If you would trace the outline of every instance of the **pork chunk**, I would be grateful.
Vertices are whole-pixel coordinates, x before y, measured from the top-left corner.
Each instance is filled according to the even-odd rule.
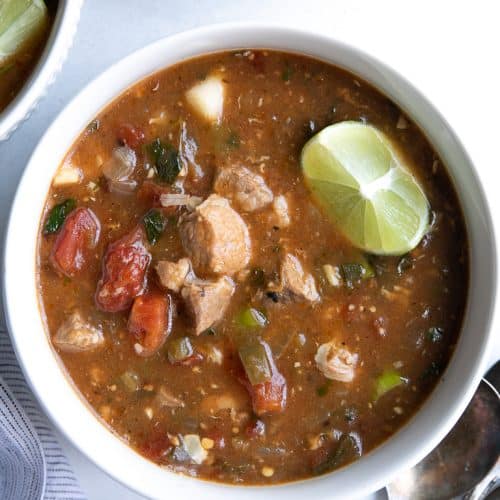
[[[320,297],[316,288],[315,280],[311,274],[305,273],[299,260],[294,255],[287,253],[282,261],[281,270],[281,283],[284,292],[288,292],[295,300],[307,300],[313,302],[318,301]]]
[[[188,278],[188,276],[192,273],[190,260],[187,258],[181,258],[178,262],[164,261],[159,261],[156,266],[156,269],[161,285],[166,288],[178,294]]]
[[[188,313],[191,318],[195,328],[195,334],[198,335],[213,325],[222,318],[233,294],[235,289],[234,281],[227,277],[222,277],[217,280],[213,281],[195,279],[184,286],[181,291],[186,307]]]
[[[273,201],[273,194],[262,177],[243,166],[237,165],[233,165],[219,170],[215,180],[214,187],[215,192],[229,199],[238,208],[246,212],[250,212],[264,207]]]
[[[62,350],[68,352],[79,352],[92,350],[104,343],[104,338],[102,330],[84,322],[79,312],[74,312],[58,329],[53,339],[54,344]]]
[[[248,229],[245,223],[238,213],[232,209],[227,199],[216,195],[211,195],[190,214],[184,217],[180,225],[180,234],[183,247],[190,258],[196,271],[200,273],[210,273],[232,275],[244,268],[248,264],[251,253],[251,247]]]
[[[318,368],[326,378],[343,382],[352,382],[355,374],[355,370],[358,360],[358,354],[353,354],[346,348],[339,346],[333,341],[323,344],[319,347],[315,356],[315,361]]]

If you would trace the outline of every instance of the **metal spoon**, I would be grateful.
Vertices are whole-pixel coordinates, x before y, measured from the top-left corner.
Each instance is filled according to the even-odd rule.
[[[443,441],[428,455],[420,462],[386,487],[389,500],[447,500],[454,499],[481,500],[500,486],[500,398],[497,385],[500,380],[500,362],[497,362],[485,376],[469,405],[460,419]]]

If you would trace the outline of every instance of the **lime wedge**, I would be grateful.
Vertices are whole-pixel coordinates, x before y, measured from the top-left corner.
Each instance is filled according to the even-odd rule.
[[[9,61],[9,60],[21,52],[36,44],[40,39],[48,25],[48,13],[47,8],[43,0],[0,0],[0,68]]]
[[[346,121],[326,127],[307,142],[302,151],[301,162],[306,183],[314,197],[353,245],[370,253],[382,255],[401,255],[416,247],[428,229],[429,217],[429,204],[421,187],[409,171],[402,163],[389,139],[375,127],[358,122]]]

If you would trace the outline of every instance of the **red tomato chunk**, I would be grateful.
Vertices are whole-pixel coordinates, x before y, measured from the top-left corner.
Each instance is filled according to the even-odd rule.
[[[118,137],[119,141],[133,149],[137,148],[143,141],[145,137],[144,132],[140,129],[129,124],[122,124],[118,130]]]
[[[172,325],[171,300],[170,295],[166,295],[155,292],[152,292],[135,298],[128,320],[128,329],[136,338],[139,342],[142,350],[137,353],[144,356],[149,356],[157,352],[163,345],[171,330]]]
[[[78,208],[68,215],[57,237],[51,253],[50,260],[55,269],[66,276],[72,277],[78,273],[84,266],[87,256],[88,251],[96,246],[100,232],[100,224],[94,213],[89,208]]]
[[[145,236],[143,230],[139,227],[110,245],[105,253],[101,278],[98,283],[95,298],[96,304],[99,309],[106,312],[116,312],[126,310],[131,306],[133,299],[144,291],[146,283],[146,273],[151,260],[151,256],[144,243]]]

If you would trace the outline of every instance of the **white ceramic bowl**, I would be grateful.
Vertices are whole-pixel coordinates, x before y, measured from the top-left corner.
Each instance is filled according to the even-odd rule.
[[[45,133],[29,161],[15,198],[7,232],[4,267],[4,297],[9,328],[16,352],[27,379],[46,412],[63,433],[98,466],[129,487],[149,497],[168,498],[184,497],[223,500],[270,498],[281,500],[348,498],[368,493],[381,487],[398,473],[423,458],[449,431],[471,398],[485,367],[496,285],[496,264],[494,235],[485,198],[471,161],[448,124],[423,96],[399,75],[371,57],[337,41],[310,33],[263,25],[236,24],[208,27],[171,36],[134,53],[112,67],[85,88],[64,110]],[[85,125],[111,100],[131,85],[154,72],[179,61],[208,52],[244,47],[281,49],[311,55],[349,70],[375,85],[405,110],[422,128],[448,167],[464,209],[469,236],[471,265],[470,293],[463,330],[449,366],[433,393],[410,422],[381,446],[346,468],[319,478],[273,487],[226,486],[185,477],[164,470],[138,455],[101,424],[75,390],[51,348],[39,313],[35,283],[36,243],[39,219],[52,176],[66,152]]]
[[[43,52],[28,79],[15,97],[0,114],[0,141],[7,139],[22,121],[26,119],[46,92],[47,88],[54,80],[60,70],[72,43],[76,30],[83,0],[58,0],[58,5],[51,31]]]

